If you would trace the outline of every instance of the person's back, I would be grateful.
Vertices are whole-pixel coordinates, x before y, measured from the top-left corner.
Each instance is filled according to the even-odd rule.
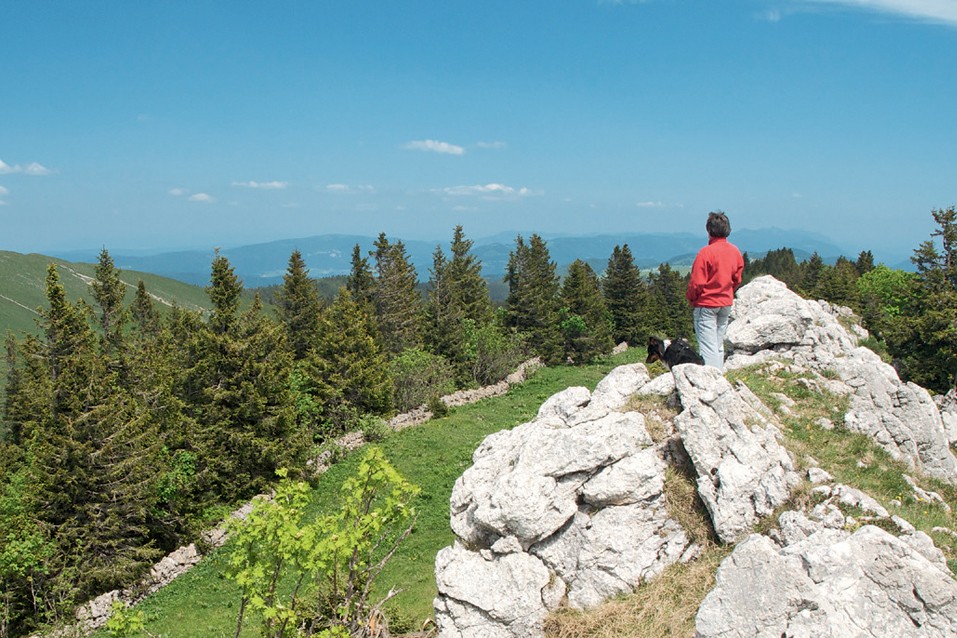
[[[706,226],[709,236],[709,244],[700,250],[694,261],[686,297],[693,308],[694,325],[699,351],[707,364],[723,370],[724,358],[724,338],[736,288],[740,285],[743,273],[743,259],[739,250],[726,239],[731,232],[729,219],[722,211],[710,213]]]

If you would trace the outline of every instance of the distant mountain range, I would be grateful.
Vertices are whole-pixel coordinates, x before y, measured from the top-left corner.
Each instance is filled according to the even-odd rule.
[[[302,254],[314,278],[346,274],[350,271],[352,248],[358,243],[364,256],[373,249],[374,236],[330,234],[303,238],[281,240],[219,250],[229,260],[246,287],[259,287],[281,283],[291,252],[298,249]],[[707,240],[703,233],[625,233],[618,235],[569,236],[544,236],[552,258],[562,272],[575,259],[587,260],[598,273],[604,269],[615,246],[628,244],[639,268],[654,268],[664,261],[678,268],[690,266],[696,253]],[[109,249],[117,268],[152,273],[203,287],[208,283],[213,250],[193,250],[144,255]],[[823,236],[808,232],[772,228],[755,230],[743,229],[734,232],[730,240],[752,256],[759,256],[774,248],[790,247],[799,261],[816,252],[827,261],[832,261],[842,254],[856,258]],[[483,265],[483,274],[490,278],[500,278],[505,273],[510,252],[514,249],[516,236],[529,237],[531,232],[511,232],[474,240],[473,252]],[[447,255],[449,239],[432,241],[402,240],[422,282],[428,279],[434,250],[440,243]],[[56,257],[75,262],[95,262],[98,250],[57,252]],[[402,238],[390,237],[393,242]]]

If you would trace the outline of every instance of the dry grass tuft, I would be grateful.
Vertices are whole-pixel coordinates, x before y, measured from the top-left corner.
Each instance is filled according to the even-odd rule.
[[[668,405],[668,398],[654,395],[633,395],[625,407],[626,411],[640,412],[645,417],[645,426],[652,439],[656,444],[664,441],[674,433],[673,419],[678,415],[679,410]]]
[[[691,563],[672,565],[653,581],[640,586],[634,594],[607,602],[598,608],[585,612],[563,610],[550,616],[546,622],[545,638],[628,638],[693,637],[695,632],[695,617],[703,599],[714,586],[717,567],[730,552],[732,548],[713,546]]]

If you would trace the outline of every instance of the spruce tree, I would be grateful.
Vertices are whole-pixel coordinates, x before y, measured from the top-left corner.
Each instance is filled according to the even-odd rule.
[[[936,227],[929,240],[922,242],[911,258],[917,270],[914,283],[907,298],[908,303],[899,316],[890,321],[886,333],[888,347],[892,355],[901,362],[905,378],[941,393],[946,393],[957,386],[957,207],[931,211]]]
[[[367,256],[362,258],[360,247],[358,243],[353,248],[351,260],[351,270],[346,283],[347,289],[356,303],[367,305],[371,310],[374,306],[375,279]]]
[[[125,284],[121,281],[119,271],[115,268],[113,260],[104,247],[99,255],[98,262],[95,268],[95,277],[90,286],[93,297],[99,308],[99,321],[106,347],[107,353],[115,353],[121,346],[122,335],[127,312],[123,304],[126,292]]]
[[[675,338],[682,337],[692,339],[694,334],[692,319],[692,313],[685,295],[687,288],[687,279],[683,277],[667,263],[661,263],[656,273],[651,273],[649,288],[649,310],[654,318],[651,324],[655,332],[669,338]]]
[[[295,249],[290,257],[288,267],[283,279],[283,285],[278,294],[279,317],[295,360],[303,360],[308,351],[317,342],[321,304],[316,286],[309,277],[306,265],[299,251]]]
[[[212,263],[210,283],[206,290],[213,307],[209,323],[212,330],[217,334],[225,334],[233,328],[237,318],[242,290],[242,283],[235,273],[233,268],[226,257],[219,254],[217,249]]]
[[[562,327],[565,340],[565,357],[577,363],[587,362],[602,354],[607,354],[613,346],[611,334],[611,319],[600,290],[599,280],[591,266],[579,259],[571,264],[562,286],[563,316]]]
[[[67,300],[55,266],[49,266],[47,280],[48,309],[41,312],[42,338],[26,338],[16,359],[27,363],[15,375],[16,382],[8,391],[6,417],[14,420],[24,449],[21,472],[29,487],[29,501],[36,504],[35,516],[41,527],[57,531],[51,539],[57,550],[46,569],[46,578],[35,595],[52,596],[54,588],[63,604],[129,583],[156,557],[151,545],[150,531],[155,494],[150,483],[156,472],[155,453],[157,441],[150,413],[124,389],[97,346],[99,341],[85,319],[87,312]],[[40,612],[45,615],[59,612],[50,606]]]
[[[615,343],[626,342],[633,346],[644,343],[650,331],[648,316],[649,303],[647,287],[640,274],[628,244],[613,248],[602,284],[602,290],[607,308],[611,316],[613,327],[612,336]]]
[[[869,250],[865,250],[860,252],[855,263],[858,272],[861,277],[875,268],[874,258],[872,252]]]
[[[330,430],[325,434],[336,434],[345,430],[361,414],[385,414],[390,410],[391,384],[387,370],[387,360],[373,335],[372,319],[361,304],[356,303],[347,288],[342,288],[320,323],[320,338],[308,362],[307,375],[317,384],[313,392],[320,400],[323,417]]]
[[[474,356],[469,343],[469,333],[492,320],[492,313],[487,284],[481,276],[481,263],[471,253],[472,241],[465,239],[461,226],[456,226],[451,246],[451,258],[447,260],[440,246],[435,249],[428,290],[426,338],[429,349],[452,363],[460,382],[465,383],[472,381],[472,360]]]
[[[426,305],[426,342],[430,351],[447,358],[456,351],[464,353],[464,335],[463,331],[464,311],[455,300],[449,265],[440,246],[437,246],[433,254],[433,264],[428,285],[428,297]]]
[[[160,316],[153,303],[152,299],[147,291],[144,281],[139,279],[133,303],[130,308],[130,313],[135,324],[140,332],[154,334],[160,329]]]
[[[800,288],[803,295],[809,298],[815,298],[822,297],[821,288],[822,283],[827,267],[824,263],[820,255],[815,251],[808,260],[801,265]]]
[[[532,234],[527,245],[521,236],[516,237],[516,248],[510,255],[505,281],[509,287],[509,294],[506,303],[506,326],[526,335],[530,348],[548,363],[560,362],[563,349],[563,339],[560,326],[559,280],[556,274],[556,266],[551,260],[546,244],[537,234]]]
[[[214,308],[207,328],[195,330],[189,337],[188,370],[184,384],[186,410],[198,428],[193,441],[201,466],[199,478],[213,494],[225,500],[248,496],[268,485],[279,467],[298,467],[304,453],[306,441],[296,419],[288,384],[292,368],[281,327],[265,319],[258,297],[248,312],[239,315],[238,308],[242,286],[225,257],[217,255],[213,262],[209,296]]]
[[[423,342],[423,327],[424,311],[421,296],[417,288],[418,283],[416,273],[407,255],[404,244],[400,241],[391,244],[382,232],[375,242],[376,282],[373,298],[379,337],[385,351],[394,355],[405,349],[420,347]]]
[[[474,242],[465,238],[463,229],[460,225],[455,227],[451,247],[451,258],[448,265],[448,273],[455,304],[460,307],[464,317],[480,325],[492,319],[492,306],[489,296],[487,281],[481,276],[482,264],[471,252]]]

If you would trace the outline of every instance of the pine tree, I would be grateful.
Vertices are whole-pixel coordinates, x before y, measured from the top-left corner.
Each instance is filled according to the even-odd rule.
[[[318,338],[319,319],[321,308],[321,304],[316,287],[308,274],[308,270],[299,250],[294,250],[290,257],[288,267],[283,279],[283,285],[278,294],[279,317],[295,360],[303,360],[310,348],[314,346]]]
[[[509,287],[509,294],[506,303],[506,326],[526,335],[529,345],[534,352],[551,364],[560,361],[563,348],[563,339],[560,326],[559,280],[556,274],[556,266],[551,260],[546,244],[537,234],[532,234],[527,245],[521,236],[516,237],[516,248],[510,255],[505,281]]]
[[[611,315],[613,326],[612,336],[615,342],[626,342],[631,345],[644,344],[651,329],[648,315],[649,303],[647,287],[636,266],[628,244],[621,247],[617,246],[613,249],[602,284],[602,290],[606,305]]]
[[[570,265],[562,287],[563,315],[562,326],[565,342],[564,357],[578,363],[587,362],[602,354],[607,354],[613,347],[611,318],[600,291],[600,286],[598,278],[591,266],[581,260],[577,260]]]
[[[407,348],[421,347],[423,338],[423,308],[421,295],[417,289],[417,277],[414,269],[407,256],[404,244],[400,241],[391,244],[382,232],[375,242],[376,282],[373,299],[379,336],[385,352],[396,354]]]

